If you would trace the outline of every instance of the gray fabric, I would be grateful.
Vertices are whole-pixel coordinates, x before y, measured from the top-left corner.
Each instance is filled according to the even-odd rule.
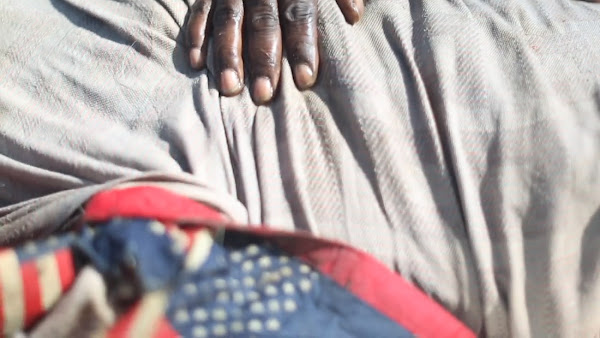
[[[370,252],[435,298],[478,333],[493,336],[590,336],[600,331],[600,86],[600,6],[566,0],[371,0],[363,21],[354,27],[346,25],[333,0],[320,0],[322,52],[320,81],[313,91],[300,92],[294,88],[288,64],[284,65],[279,98],[269,107],[254,107],[247,92],[236,98],[219,98],[210,72],[192,72],[186,65],[181,29],[189,6],[182,0],[143,1],[75,0],[0,0],[0,225],[0,239],[3,243],[50,232],[97,190],[138,177],[148,171],[160,173],[149,180],[182,182],[219,196],[220,204],[244,205],[242,221],[309,231],[317,235],[342,240]]]

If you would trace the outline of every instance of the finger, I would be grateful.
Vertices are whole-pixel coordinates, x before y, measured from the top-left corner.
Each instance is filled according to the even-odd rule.
[[[244,13],[242,0],[218,0],[215,4],[213,22],[213,28],[216,33],[214,37],[216,66],[219,77],[221,94],[228,96],[236,95],[242,90],[243,68],[243,63],[241,57],[242,50],[241,29],[242,21]]]
[[[282,0],[280,3],[281,7],[280,11],[283,22],[282,24],[286,51],[290,64],[292,68],[295,82],[298,88],[302,89],[306,89],[312,86],[316,80],[319,60],[317,46],[316,0]]]
[[[345,18],[348,23],[353,24],[359,21],[364,11],[364,5],[363,0],[337,0],[337,3]]]
[[[198,0],[193,5],[188,26],[188,41],[190,65],[194,68],[201,69],[206,66],[206,60],[208,44],[207,37],[210,33],[210,29],[211,25],[207,25],[209,18],[210,9],[212,4],[212,0]]]
[[[247,53],[250,64],[249,68],[251,77],[253,101],[258,104],[263,104],[271,100],[278,85],[281,67],[282,47],[281,32],[279,22],[279,18],[277,0],[248,0],[246,8],[246,24],[248,36],[248,48]]]

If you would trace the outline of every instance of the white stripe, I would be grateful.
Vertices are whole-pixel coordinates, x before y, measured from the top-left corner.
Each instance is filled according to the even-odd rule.
[[[12,249],[0,254],[0,283],[2,291],[2,306],[4,314],[4,335],[9,336],[23,328],[25,308],[24,301],[23,286],[19,262],[16,254]]]
[[[164,314],[167,307],[168,297],[166,292],[162,290],[159,290],[146,295],[142,299],[130,329],[128,337],[151,337],[155,332],[158,322]]]
[[[36,264],[38,272],[39,283],[41,290],[41,299],[44,311],[53,306],[60,296],[62,287],[57,263],[54,254],[49,254],[37,259]]]
[[[187,256],[185,263],[185,268],[190,271],[197,270],[205,261],[208,257],[213,243],[212,237],[208,231],[205,230],[197,232],[194,236],[194,240],[191,248]]]

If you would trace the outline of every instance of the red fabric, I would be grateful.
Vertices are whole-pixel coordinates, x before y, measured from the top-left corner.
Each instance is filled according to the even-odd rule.
[[[21,274],[25,304],[25,319],[24,324],[27,329],[44,311],[41,299],[41,291],[38,276],[36,261],[34,260],[21,265]]]
[[[128,337],[130,328],[136,317],[140,304],[139,302],[131,308],[127,313],[119,317],[118,322],[107,332],[106,337],[109,338],[115,338]]]
[[[167,320],[163,316],[157,324],[157,328],[154,334],[153,335],[154,338],[171,338],[178,337],[180,336],[177,331],[173,328]]]
[[[61,283],[61,289],[63,292],[67,290],[75,280],[75,273],[71,250],[67,249],[63,249],[58,251],[54,254],[58,270]]]
[[[91,199],[86,208],[85,221],[104,221],[116,217],[147,218],[157,219],[162,222],[167,222],[176,220],[195,219],[201,218],[224,221],[225,219],[217,210],[184,197],[179,196],[161,188],[151,187],[134,187],[125,189],[110,190],[98,193]]]

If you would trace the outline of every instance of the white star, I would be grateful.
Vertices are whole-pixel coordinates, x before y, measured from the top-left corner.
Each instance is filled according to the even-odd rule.
[[[219,278],[214,281],[215,288],[221,289],[226,288],[227,284],[225,280],[220,278]]]
[[[258,262],[261,267],[266,268],[270,266],[271,265],[271,261],[270,257],[266,256],[264,256],[260,258]]]
[[[275,286],[271,285],[267,285],[265,288],[265,293],[269,296],[273,296],[277,295],[277,288]]]
[[[297,306],[296,302],[290,299],[286,299],[284,303],[284,310],[288,312],[293,312],[297,310]]]
[[[304,264],[301,264],[299,269],[301,273],[307,274],[311,271],[310,267]]]
[[[248,255],[254,255],[258,254],[260,250],[258,246],[254,244],[252,244],[247,247],[246,251]]]
[[[24,250],[29,254],[33,254],[36,253],[37,249],[36,245],[32,242],[27,242],[29,243],[25,244]]]
[[[271,312],[277,312],[280,310],[280,306],[278,301],[276,299],[272,299],[268,301],[268,307]]]
[[[59,244],[59,242],[56,236],[52,236],[50,237],[49,238],[47,242],[48,244],[49,245],[53,247]]]
[[[194,337],[198,338],[202,338],[207,337],[207,333],[206,329],[202,326],[198,326],[194,327],[192,332]]]
[[[242,268],[245,272],[249,272],[253,270],[254,265],[252,261],[248,260],[243,263]]]
[[[184,292],[189,295],[195,295],[197,292],[197,288],[195,284],[191,283],[188,283],[184,285]]]
[[[243,255],[239,252],[235,251],[237,252],[232,252],[230,255],[231,260],[237,263],[242,261],[243,257]]]
[[[289,282],[285,282],[283,285],[283,289],[284,293],[290,295],[295,293],[295,288],[293,284]]]
[[[288,266],[282,266],[280,270],[281,274],[285,277],[289,277],[293,275],[293,270]]]
[[[213,334],[216,336],[225,336],[227,333],[227,329],[225,325],[221,324],[218,324],[213,327]]]
[[[235,333],[240,333],[244,331],[244,324],[240,321],[233,321],[231,325],[231,331]]]
[[[264,272],[261,276],[261,282],[266,284],[267,283],[275,283],[280,281],[282,277],[278,272]]]
[[[180,323],[184,323],[188,321],[189,320],[189,316],[187,311],[183,309],[179,309],[175,314],[175,320]]]
[[[255,284],[255,280],[251,277],[245,277],[243,281],[244,285],[249,288],[254,286]]]
[[[261,332],[262,330],[262,324],[259,320],[253,319],[254,320],[250,320],[248,324],[248,330],[252,332]]]
[[[155,234],[159,235],[163,235],[165,233],[165,229],[164,227],[161,223],[157,222],[152,222],[150,226],[150,230]]]
[[[217,294],[217,301],[222,303],[229,302],[229,300],[230,298],[228,293],[224,291],[222,291]]]
[[[235,291],[233,295],[233,300],[234,302],[239,304],[243,303],[245,299],[244,298],[244,294],[242,292],[238,291]]]
[[[258,293],[254,291],[250,291],[247,296],[247,299],[250,301],[255,301],[259,299],[260,297]]]
[[[226,309],[218,308],[220,309],[216,309],[213,311],[212,318],[215,320],[222,321],[226,319],[227,318],[227,314],[225,310]]]
[[[310,280],[306,279],[302,279],[300,282],[300,289],[305,292],[306,292],[310,291],[311,287],[312,284],[311,284]]]
[[[204,321],[208,318],[208,314],[207,313],[204,309],[200,308],[194,309],[193,316],[196,321]]]
[[[261,314],[264,313],[264,305],[260,302],[253,302],[250,307],[250,311],[253,313],[257,314]]]
[[[271,318],[267,320],[266,325],[267,330],[271,331],[275,331],[279,330],[281,326],[279,321],[278,320],[274,318]]]

